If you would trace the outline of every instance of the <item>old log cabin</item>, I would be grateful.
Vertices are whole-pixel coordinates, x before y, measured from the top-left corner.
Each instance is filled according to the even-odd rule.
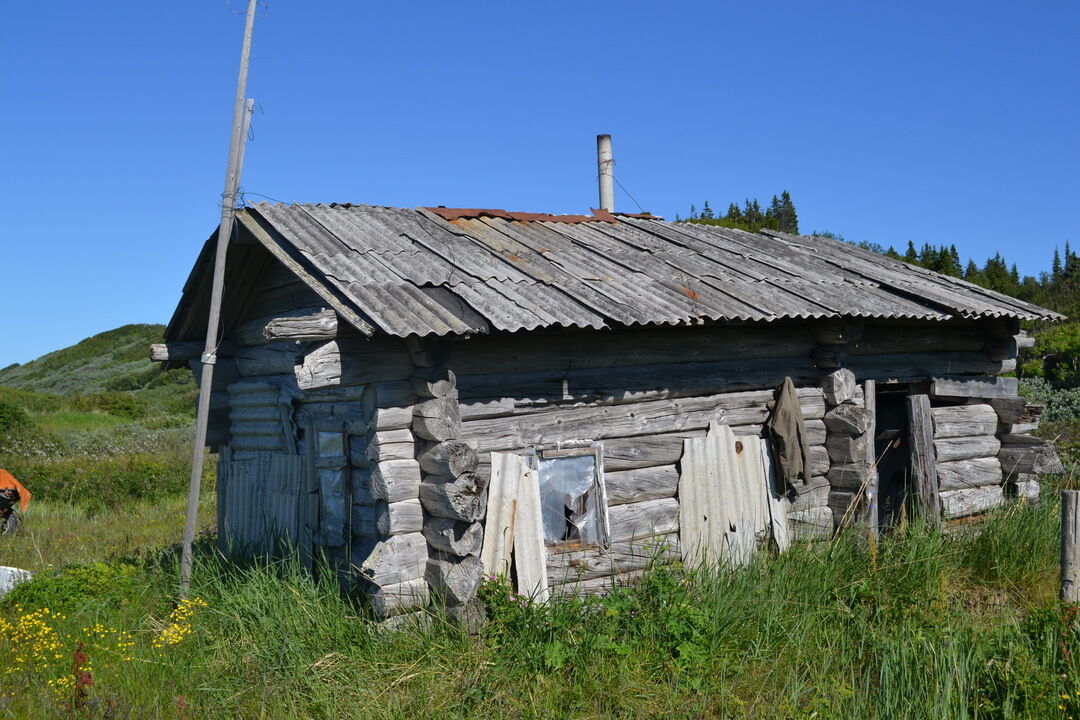
[[[1040,410],[1017,397],[1016,350],[1027,342],[1019,321],[1061,319],[1054,312],[830,239],[665,222],[656,217],[595,211],[590,217],[472,209],[260,204],[242,209],[229,251],[209,442],[220,454],[217,488],[219,541],[234,553],[262,553],[293,546],[307,562],[322,555],[387,616],[434,601],[466,608],[483,572],[503,572],[529,594],[595,590],[638,573],[652,557],[739,562],[761,544],[827,536],[848,521],[886,528],[910,511],[941,521],[972,515],[1038,490],[1036,474],[1058,468],[1054,449],[1031,436]],[[155,360],[199,369],[213,259],[213,237],[197,260]]]

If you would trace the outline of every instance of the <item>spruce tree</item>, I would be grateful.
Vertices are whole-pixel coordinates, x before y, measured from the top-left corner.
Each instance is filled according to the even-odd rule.
[[[915,248],[913,241],[909,240],[907,248],[904,255],[904,260],[909,263],[915,264],[918,260],[918,255]]]
[[[779,218],[780,222],[779,230],[793,234],[798,234],[798,218],[796,209],[791,199],[790,193],[786,190],[781,193],[780,206],[780,210],[781,214]]]
[[[708,200],[706,200],[700,215],[701,219],[714,219],[714,214],[709,204]]]
[[[1061,278],[1062,272],[1062,267],[1061,258],[1057,247],[1055,246],[1052,263],[1051,277],[1052,281],[1057,281]]]

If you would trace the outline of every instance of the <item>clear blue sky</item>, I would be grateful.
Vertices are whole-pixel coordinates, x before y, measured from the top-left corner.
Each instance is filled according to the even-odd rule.
[[[260,103],[242,188],[283,201],[462,206],[579,213],[596,204],[595,134],[612,133],[619,180],[646,210],[671,217],[708,198],[714,205],[791,190],[804,232],[828,229],[854,239],[904,246],[908,241],[957,244],[964,259],[1000,252],[1027,274],[1047,268],[1053,248],[1069,238],[1077,247],[1080,7],[1077,2],[613,2],[387,3],[269,0],[256,22],[249,92]],[[8,2],[0,20],[0,189],[4,204],[0,367],[32,358],[127,322],[167,322],[198,249],[217,224],[245,0]],[[619,190],[618,209],[637,209]]]

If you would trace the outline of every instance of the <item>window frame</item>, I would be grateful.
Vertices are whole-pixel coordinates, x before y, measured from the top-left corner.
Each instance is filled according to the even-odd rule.
[[[587,444],[538,447],[532,456],[532,468],[537,474],[538,487],[542,481],[538,465],[541,460],[555,460],[559,459],[592,456],[594,460],[595,474],[594,486],[595,494],[588,500],[594,503],[599,519],[599,543],[586,543],[580,540],[568,540],[550,543],[545,537],[544,544],[549,552],[563,553],[592,548],[608,549],[611,543],[610,538],[609,507],[605,481],[603,443],[598,440]]]

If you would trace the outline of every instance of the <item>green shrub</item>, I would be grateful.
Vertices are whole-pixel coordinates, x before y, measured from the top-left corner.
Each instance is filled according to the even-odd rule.
[[[75,409],[87,411],[101,411],[119,417],[130,419],[137,419],[142,417],[146,414],[147,408],[145,401],[130,392],[104,392],[89,395],[77,396],[72,399],[72,405]]]
[[[0,402],[0,435],[6,435],[17,428],[24,427],[29,424],[29,420],[25,412],[20,408],[5,402]]]
[[[19,606],[26,610],[48,608],[53,611],[71,611],[92,603],[96,607],[121,601],[124,595],[134,587],[140,578],[141,572],[136,566],[128,564],[111,564],[97,562],[89,565],[75,565],[36,575],[32,580],[18,585],[0,600],[0,607],[9,608]]]
[[[94,509],[119,506],[142,500],[151,500],[186,491],[190,473],[189,458],[179,454],[158,455],[141,453],[106,457],[38,458],[10,455],[0,456],[0,467],[4,467],[14,474],[37,498],[68,503]],[[213,486],[213,471],[208,459],[204,472],[204,485],[209,491]]]

